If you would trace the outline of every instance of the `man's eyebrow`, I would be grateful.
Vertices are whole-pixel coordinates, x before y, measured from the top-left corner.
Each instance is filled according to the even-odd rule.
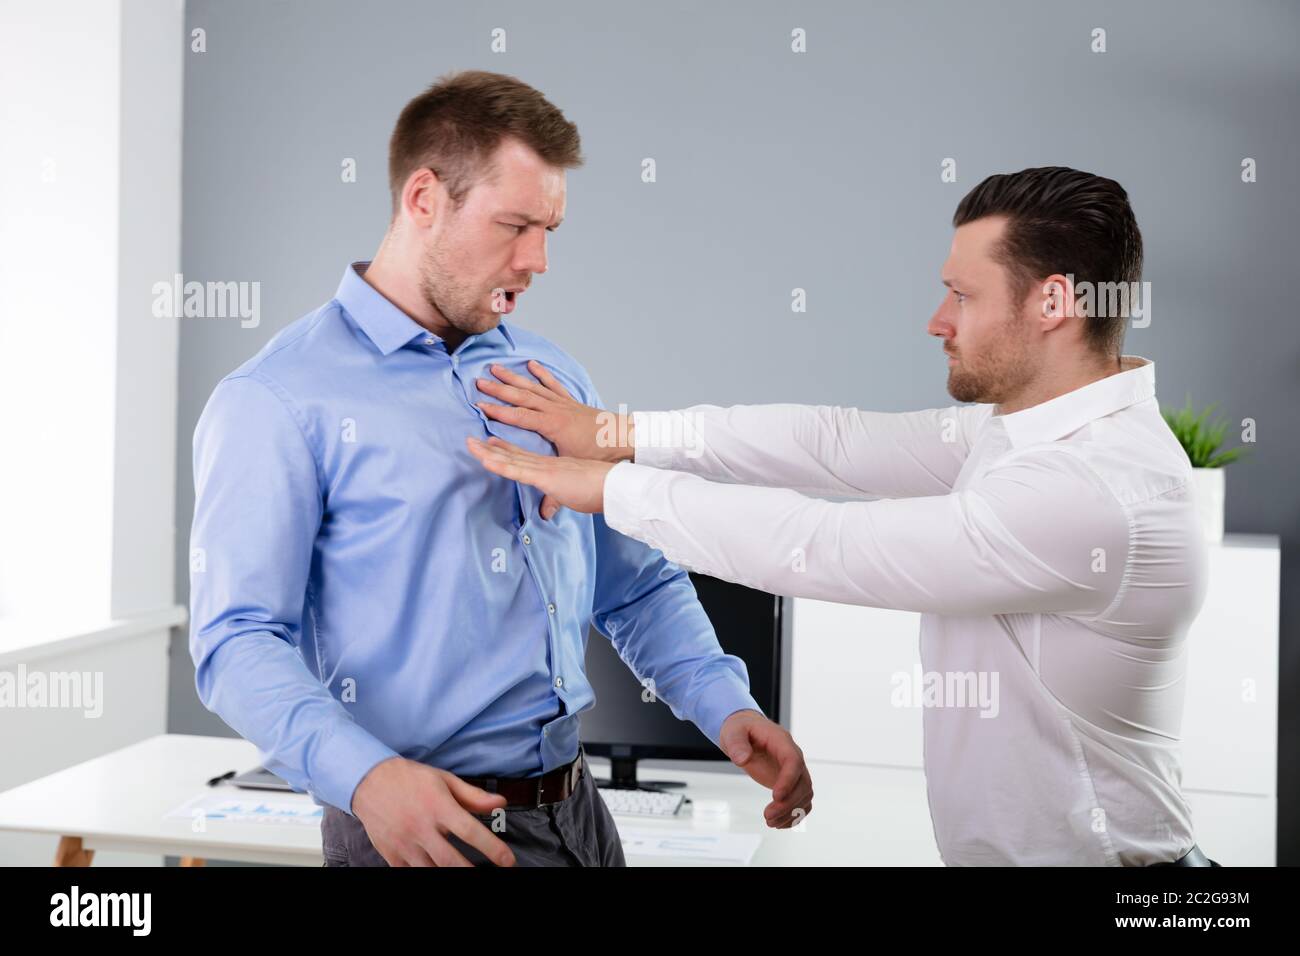
[[[531,217],[524,213],[520,212],[506,212],[501,215],[524,220],[528,225],[546,225],[546,220]],[[564,221],[563,216],[550,228],[556,228]]]

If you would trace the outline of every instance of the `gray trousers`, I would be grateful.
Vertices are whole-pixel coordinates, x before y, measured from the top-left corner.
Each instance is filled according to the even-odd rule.
[[[615,822],[597,789],[584,755],[582,776],[575,791],[563,801],[531,809],[508,809],[504,811],[504,829],[493,834],[511,848],[518,866],[626,866],[624,854]],[[373,846],[360,820],[332,806],[325,806],[322,821],[322,848],[326,867],[388,866],[387,862]],[[483,854],[452,834],[446,834],[446,840],[472,864],[479,867],[492,865]],[[493,818],[490,814],[474,814],[477,820],[492,830]]]

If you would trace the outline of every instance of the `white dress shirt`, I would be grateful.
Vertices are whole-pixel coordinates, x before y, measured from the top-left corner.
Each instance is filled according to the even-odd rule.
[[[949,865],[1142,865],[1178,858],[1194,844],[1189,808],[1181,793],[1180,730],[1185,692],[1185,636],[1204,599],[1207,554],[1191,495],[1191,463],[1158,411],[1152,361],[1124,355],[1122,371],[1030,408],[1000,416],[993,405],[954,406],[904,413],[784,404],[634,413],[635,462],[618,463],[605,479],[605,518],[610,527],[662,550],[667,558],[693,570],[778,594],[921,612],[920,651],[923,672],[941,675],[932,706],[923,706],[924,758],[931,815],[940,856]],[[996,712],[960,700],[956,690],[978,677],[999,690]]]

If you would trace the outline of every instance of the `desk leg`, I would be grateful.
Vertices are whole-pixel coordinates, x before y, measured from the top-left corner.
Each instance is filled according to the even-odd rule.
[[[82,838],[67,836],[62,836],[55,853],[54,867],[87,867],[91,865],[94,854],[93,850],[83,849]]]
[[[204,858],[184,856],[180,858],[180,867],[202,867],[206,866],[206,862]]]

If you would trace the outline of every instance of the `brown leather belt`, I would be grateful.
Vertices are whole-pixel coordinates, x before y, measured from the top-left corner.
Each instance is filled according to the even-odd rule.
[[[541,775],[528,777],[466,776],[461,779],[488,792],[504,795],[507,800],[507,809],[531,809],[563,801],[575,792],[584,772],[584,750],[580,747],[577,757],[569,763]]]

